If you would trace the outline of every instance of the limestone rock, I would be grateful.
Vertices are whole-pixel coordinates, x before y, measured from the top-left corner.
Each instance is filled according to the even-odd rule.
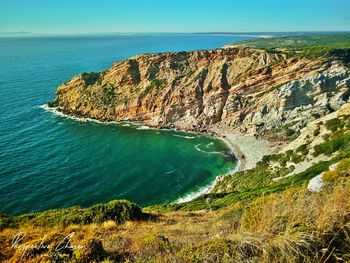
[[[349,101],[350,71],[336,61],[331,63],[320,59],[312,60],[301,57],[288,58],[285,54],[273,54],[263,50],[248,48],[236,47],[223,49],[186,52],[175,52],[140,55],[114,64],[110,69],[97,73],[82,73],[58,87],[54,105],[62,112],[73,115],[98,119],[104,121],[113,120],[117,121],[124,120],[139,121],[151,126],[162,127],[171,127],[189,130],[205,130],[212,125],[222,123],[242,132],[254,134],[286,125],[295,130],[300,130],[317,117],[325,115],[340,108]]]

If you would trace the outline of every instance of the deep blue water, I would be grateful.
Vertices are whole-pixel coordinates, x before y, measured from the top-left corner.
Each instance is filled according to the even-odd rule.
[[[248,38],[235,36],[173,35],[113,35],[115,36],[44,37],[0,38],[0,212],[18,214],[74,205],[88,206],[97,203],[123,198],[132,200],[143,206],[156,203],[171,202],[208,184],[219,174],[225,173],[234,168],[235,162],[227,156],[227,147],[222,141],[189,133],[143,129],[137,126],[121,124],[101,124],[90,122],[82,122],[59,116],[45,110],[39,106],[54,98],[54,93],[58,85],[80,72],[100,71],[111,66],[112,62],[143,53],[217,48],[229,43]]]

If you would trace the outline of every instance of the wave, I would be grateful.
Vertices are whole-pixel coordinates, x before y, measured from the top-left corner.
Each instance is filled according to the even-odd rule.
[[[70,119],[81,122],[93,122],[103,124],[115,123],[116,124],[118,122],[113,121],[106,123],[108,122],[103,122],[95,119],[82,117],[78,117],[65,114],[61,112],[55,107],[50,107],[46,104],[42,104],[44,105],[36,106],[37,107],[38,107],[54,114],[58,116]]]
[[[199,146],[202,144],[197,144],[196,146],[195,144],[195,149],[201,152],[209,154],[218,154],[225,155],[225,153],[220,151],[206,151],[199,148]]]
[[[151,129],[151,127],[143,125],[138,127],[135,129],[142,130],[146,130]]]
[[[195,136],[188,136],[176,134],[173,134],[174,137],[177,137],[189,139],[194,139],[197,137]]]
[[[213,187],[217,177],[216,177],[214,181],[213,181],[209,184],[191,192],[186,194],[183,196],[175,200],[173,203],[182,203],[189,202],[202,195],[209,193],[210,191]],[[226,174],[220,176],[225,176],[225,175],[234,173],[239,170],[240,165],[240,161],[238,159],[237,165],[231,170],[226,173]]]
[[[215,144],[212,142],[209,143],[204,147],[209,148]]]
[[[169,174],[173,173],[178,169],[174,169],[172,170],[165,173],[165,174]]]
[[[132,122],[124,121],[119,121],[121,122],[115,121],[107,121],[103,122],[96,119],[85,117],[78,117],[65,114],[61,112],[55,107],[50,107],[46,104],[45,104],[38,106],[34,106],[34,108],[40,108],[52,113],[55,115],[65,118],[70,119],[81,122],[91,122],[108,125],[111,124],[115,124],[119,126],[126,127],[137,127],[136,129],[142,130],[143,129],[151,129],[150,127],[146,126],[140,126],[137,124]]]
[[[209,185],[202,187],[195,191],[184,195],[184,196],[179,198],[174,201],[174,203],[183,203],[188,202],[208,192],[211,188],[211,184]]]

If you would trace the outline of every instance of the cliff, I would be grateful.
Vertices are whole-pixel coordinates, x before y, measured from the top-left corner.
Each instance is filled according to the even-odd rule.
[[[266,130],[289,124],[292,129],[298,130],[314,119],[337,109],[346,102],[349,96],[349,71],[338,62],[332,62],[321,59],[310,59],[300,56],[289,57],[287,53],[279,52],[271,53],[261,49],[237,47],[206,51],[178,52],[140,55],[123,61],[114,63],[110,69],[97,73],[82,73],[58,87],[56,100],[51,104],[64,113],[103,120],[132,120],[158,127],[174,127],[187,130],[206,130],[215,124],[226,125],[237,131],[254,134]]]

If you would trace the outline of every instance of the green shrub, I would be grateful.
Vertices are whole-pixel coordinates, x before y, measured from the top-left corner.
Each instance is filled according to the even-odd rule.
[[[221,263],[230,262],[252,262],[262,255],[263,253],[262,249],[253,242],[239,242],[224,238],[220,238],[200,243],[196,245],[191,245],[179,251],[176,256],[180,262],[223,262]]]
[[[0,216],[0,230],[1,230],[7,227],[16,227],[17,225],[17,223],[14,216],[9,215],[1,213]]]
[[[318,136],[320,133],[320,127],[319,126],[314,130],[313,134],[314,136]]]
[[[289,128],[286,128],[285,131],[287,137],[290,137],[294,135],[295,133],[295,131]]]
[[[336,170],[339,175],[342,176],[350,176],[350,158],[346,158],[346,159],[341,160],[337,166]]]
[[[330,140],[327,141],[314,147],[314,156],[317,156],[321,154],[329,155],[339,150],[349,150],[350,148],[350,133],[346,133],[342,134],[336,134],[330,137]]]
[[[299,163],[303,160],[303,156],[299,155],[296,155],[296,154],[292,156],[291,161],[295,163]]]
[[[334,119],[333,119],[326,121],[325,125],[327,129],[333,132],[334,132],[343,127],[343,124],[341,120],[336,118]]]
[[[93,239],[89,239],[85,240],[80,244],[81,248],[75,250],[74,257],[76,261],[76,262],[81,263],[100,262],[105,258],[107,254],[102,245],[102,242],[99,240]]]
[[[332,182],[336,180],[337,177],[338,179],[339,175],[337,172],[338,171],[327,171],[323,173],[322,177],[322,181],[327,182]]]
[[[81,74],[81,78],[83,79],[85,83],[85,87],[90,86],[88,85],[92,85],[99,81],[101,78],[101,77],[100,73],[92,72],[88,73],[83,73]]]
[[[143,91],[140,96],[141,97],[143,98],[144,97],[154,89],[156,89],[158,90],[165,85],[166,85],[167,82],[166,79],[153,79],[150,84],[150,85],[147,86]]]
[[[78,206],[60,209],[55,209],[31,214],[27,214],[13,217],[3,215],[0,217],[1,221],[1,227],[14,227],[25,223],[37,226],[46,226],[61,225],[66,226],[72,224],[77,224],[82,225],[92,223],[101,223],[105,221],[112,220],[118,222],[123,222],[127,220],[138,220],[147,219],[148,215],[142,212],[142,210],[134,203],[124,200],[115,200],[104,204],[97,204],[88,208],[82,208]]]
[[[309,144],[303,144],[299,146],[296,150],[296,152],[298,152],[305,155],[309,152],[308,145]]]
[[[208,241],[201,243],[197,245],[191,245],[183,249],[177,253],[177,258],[181,260],[181,262],[230,262],[234,259],[235,249],[235,245],[236,245],[233,241],[225,239],[215,239],[217,240]]]
[[[343,48],[341,49],[335,49],[328,52],[328,54],[329,56],[339,60],[343,62],[345,65],[349,67],[350,65],[350,48]]]

